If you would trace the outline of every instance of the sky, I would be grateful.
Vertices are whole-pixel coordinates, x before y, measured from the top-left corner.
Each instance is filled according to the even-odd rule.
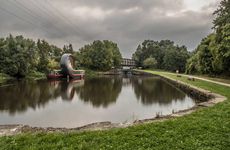
[[[0,0],[0,37],[5,37],[11,34],[15,36],[18,35],[22,35],[27,38],[31,38],[35,40],[39,38],[47,40],[50,43],[61,47],[65,44],[72,43],[75,50],[77,50],[83,46],[92,42],[95,40],[110,40],[117,43],[124,58],[125,57],[130,58],[139,44],[148,39],[155,40],[163,40],[167,39],[175,41],[176,44],[181,45],[185,45],[189,51],[193,51],[203,38],[213,31],[212,30],[213,11],[217,9],[220,0]]]

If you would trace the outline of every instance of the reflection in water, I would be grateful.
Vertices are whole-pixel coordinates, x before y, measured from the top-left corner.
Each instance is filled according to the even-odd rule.
[[[77,80],[68,82],[64,81],[48,81],[44,80],[40,81],[19,81],[10,86],[6,86],[0,87],[0,124],[7,124],[11,123],[26,124],[34,126],[41,126],[46,127],[50,126],[57,127],[74,127],[90,123],[104,121],[118,122],[133,121],[136,119],[142,119],[154,117],[156,113],[168,114],[175,110],[176,111],[189,108],[195,105],[194,101],[184,93],[158,77],[113,77],[100,77],[82,80],[81,81]]]
[[[8,112],[12,115],[18,112],[24,112],[29,108],[31,108],[35,110],[36,108],[45,107],[46,103],[47,105],[49,101],[55,100],[59,97],[60,97],[64,100],[68,101],[73,99],[75,86],[82,86],[84,82],[85,81],[74,81],[70,82],[52,81],[47,82],[46,80],[39,81],[35,81],[23,80],[24,81],[19,81],[14,83],[14,85],[0,87],[0,96],[1,94],[0,103],[0,111],[3,110],[10,111]]]
[[[142,79],[138,78],[133,78],[131,79],[135,94],[138,100],[141,99],[141,102],[146,105],[152,104],[155,103],[163,104],[167,104],[171,103],[172,100],[181,100],[185,99],[186,94],[179,90],[176,90],[175,87],[174,87],[165,81],[161,80],[159,80],[159,77],[155,77],[150,78],[146,78]]]
[[[109,104],[114,103],[115,103],[121,91],[122,87],[122,78],[113,78],[105,77],[103,78],[94,78],[86,80],[84,85],[85,86],[76,88],[76,91],[80,98],[82,100],[85,102],[90,102],[94,107],[98,107],[102,106],[106,108]]]

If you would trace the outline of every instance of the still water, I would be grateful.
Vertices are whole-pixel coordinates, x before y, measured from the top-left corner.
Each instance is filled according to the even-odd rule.
[[[123,122],[132,122],[138,119],[154,118],[158,114],[163,115],[189,108],[195,105],[195,101],[183,92],[167,82],[158,77],[97,77],[78,81],[72,81],[68,82],[64,81],[49,81],[45,80],[39,81],[21,81],[15,82],[11,85],[0,87],[0,124],[24,124],[39,127],[76,127],[96,122],[106,121],[110,121],[114,123]]]

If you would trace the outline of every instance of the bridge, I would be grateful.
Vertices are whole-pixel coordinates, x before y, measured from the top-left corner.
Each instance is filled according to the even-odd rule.
[[[121,67],[122,65],[122,70],[123,74],[127,75],[131,75],[132,73],[132,67],[133,69],[136,65],[134,60],[133,59],[123,58],[122,60]]]
[[[134,60],[133,59],[123,58],[122,61],[121,66],[126,67],[135,67],[136,65]]]
[[[132,69],[135,68],[136,65],[134,60],[133,59],[123,58],[122,57],[122,61],[120,67],[121,68],[113,68],[115,67],[111,68],[111,70],[105,73],[109,75],[113,74],[112,75],[116,74],[120,74],[122,73],[128,75],[128,74],[132,74]]]

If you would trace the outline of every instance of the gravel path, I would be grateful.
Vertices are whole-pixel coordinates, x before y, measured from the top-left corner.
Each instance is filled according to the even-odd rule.
[[[179,74],[182,76],[186,77],[190,77],[201,80],[206,81],[217,84],[226,86],[230,87],[230,84],[217,81],[215,81],[208,79],[203,78],[194,76],[192,75],[187,75]],[[177,75],[175,73],[165,73],[168,74]]]

